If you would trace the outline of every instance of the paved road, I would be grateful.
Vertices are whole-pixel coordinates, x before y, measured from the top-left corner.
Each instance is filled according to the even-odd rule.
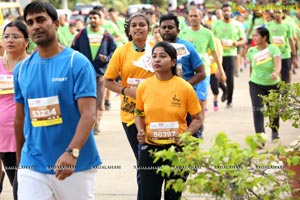
[[[133,154],[128,143],[124,132],[122,128],[119,116],[119,98],[114,93],[112,96],[112,109],[105,112],[101,126],[101,134],[96,137],[97,145],[103,161],[103,167],[109,168],[113,167],[115,169],[100,169],[97,174],[96,185],[96,200],[132,200],[136,199],[136,185],[135,176],[136,172],[134,168],[135,162]],[[245,145],[245,137],[250,134],[255,134],[252,117],[250,99],[248,89],[248,72],[242,72],[238,78],[235,78],[235,88],[233,100],[233,109],[226,109],[226,103],[220,104],[220,110],[214,113],[210,94],[208,104],[208,112],[206,116],[204,136],[205,141],[203,145],[206,149],[212,144],[214,136],[221,131],[226,133],[233,140]],[[284,144],[289,144],[294,138],[298,137],[299,131],[291,127],[289,122],[281,123],[280,131],[281,141]],[[11,188],[6,178],[3,191],[0,197],[1,200],[12,200]],[[270,129],[266,129],[268,136],[268,141],[265,148],[275,145],[270,141],[271,133]],[[188,194],[183,195],[189,199],[205,199],[207,198]],[[300,82],[300,70],[297,70],[297,75],[293,75],[293,81]]]

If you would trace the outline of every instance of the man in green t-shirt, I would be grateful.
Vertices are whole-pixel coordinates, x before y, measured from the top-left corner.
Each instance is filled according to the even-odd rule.
[[[190,27],[187,27],[181,31],[179,37],[192,43],[196,48],[201,58],[204,63],[206,75],[205,79],[198,84],[202,87],[204,92],[205,90],[205,94],[200,100],[201,105],[203,118],[204,118],[205,114],[207,96],[208,92],[208,88],[210,83],[210,63],[208,55],[209,49],[212,53],[214,58],[218,66],[218,70],[222,82],[225,82],[226,78],[225,73],[221,64],[221,60],[218,56],[215,50],[215,45],[213,33],[211,31],[200,24],[203,16],[202,12],[197,8],[191,8],[189,11],[188,16]],[[214,106],[218,106],[217,103],[219,102],[214,102]]]
[[[245,44],[246,40],[244,32],[240,26],[230,17],[231,13],[231,7],[229,4],[225,4],[222,6],[223,16],[223,20],[219,20],[215,22],[212,26],[212,31],[216,37],[220,39],[222,44],[223,50],[224,51],[222,64],[227,78],[226,80],[227,86],[227,108],[232,108],[232,99],[234,87],[234,75],[235,67],[237,64],[237,46],[241,46]]]
[[[109,61],[113,53],[116,48],[116,44],[112,35],[102,26],[102,20],[100,12],[97,10],[91,10],[89,13],[89,19],[90,21],[88,26],[78,33],[74,40],[72,44],[72,48],[80,52],[86,56],[90,61],[92,63],[97,74],[96,82],[97,84],[97,117],[95,126],[94,131],[95,135],[100,133],[99,125],[100,127],[100,122],[104,108],[103,104],[104,98],[104,81],[103,76],[106,70]]]
[[[283,21],[283,14],[282,10],[275,10],[274,13],[274,20],[267,23],[266,26],[270,33],[270,42],[280,48],[282,61],[281,75],[281,79],[287,83],[291,82],[291,67],[292,61],[296,66],[297,64],[297,55],[293,37],[293,32],[291,27],[290,24],[285,21]]]

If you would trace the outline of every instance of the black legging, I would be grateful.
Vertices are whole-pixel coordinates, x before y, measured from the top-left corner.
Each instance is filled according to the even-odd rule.
[[[214,75],[216,74],[211,74],[210,80],[210,84],[212,92],[214,95],[218,95],[219,93],[219,87],[221,88],[223,92],[227,90],[227,89],[224,83],[220,82],[216,76]]]
[[[154,157],[150,150],[154,151],[160,151],[165,149],[169,149],[172,145],[156,146],[151,145],[147,144],[144,144],[141,149],[141,152],[139,160],[139,166],[141,173],[141,180],[142,200],[161,200],[161,194],[163,182],[168,180],[181,178],[185,181],[188,174],[183,176],[175,175],[171,173],[170,176],[163,176],[155,170],[163,165],[170,165],[169,161],[162,161],[161,159],[154,163]],[[179,200],[181,196],[181,192],[176,192],[173,188],[167,189],[165,183],[164,194],[164,200]]]
[[[0,159],[2,160],[5,170],[6,173],[11,185],[13,186],[13,194],[14,200],[17,200],[17,189],[18,185],[17,182],[16,157],[16,152],[4,152],[0,153]]]
[[[282,81],[285,81],[286,83],[290,83],[291,80],[290,73],[292,63],[292,59],[290,58],[286,58],[288,59],[282,59],[281,62],[282,60],[281,76]]]
[[[252,105],[253,114],[254,124],[255,129],[256,133],[265,133],[264,116],[261,110],[263,108],[262,99],[259,95],[263,95],[264,96],[269,94],[271,89],[275,90],[279,90],[278,89],[277,85],[267,86],[259,85],[254,83],[250,81],[249,84],[250,93]],[[279,117],[276,117],[271,125],[274,126],[276,126],[271,128],[272,130],[272,132],[277,132],[277,129],[275,127],[277,127],[279,128]]]
[[[227,57],[223,57],[223,63],[222,61],[223,68],[225,72],[227,79],[226,78],[227,90],[227,104],[231,104],[232,103],[232,99],[234,87],[234,75],[235,67],[237,63],[237,57],[235,56],[225,56]]]

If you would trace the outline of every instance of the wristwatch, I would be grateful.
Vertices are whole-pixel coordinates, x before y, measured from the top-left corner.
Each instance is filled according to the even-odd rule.
[[[67,152],[71,154],[74,158],[78,158],[80,153],[80,151],[81,150],[77,149],[73,148],[75,149],[67,148],[66,151]]]

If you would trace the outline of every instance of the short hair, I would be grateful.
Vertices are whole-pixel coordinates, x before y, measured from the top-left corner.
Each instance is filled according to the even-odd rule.
[[[232,7],[228,4],[223,4],[221,8],[223,11],[223,8],[230,7]]]
[[[172,20],[174,21],[177,28],[178,30],[179,28],[179,21],[177,16],[173,14],[169,13],[170,14],[165,14],[160,17],[159,21],[159,25],[161,25],[162,22],[168,20]]]
[[[116,12],[116,9],[112,7],[108,9],[108,12]]]
[[[27,21],[27,16],[31,14],[33,14],[45,12],[51,17],[52,21],[57,21],[58,19],[58,15],[56,9],[51,3],[45,2],[38,0],[30,3],[25,7],[24,12],[24,20]]]
[[[91,9],[88,15],[98,15],[101,19],[101,14],[99,10],[97,10],[93,9],[92,11]]]
[[[165,41],[161,41],[163,42],[159,42],[156,44],[155,45],[152,50],[152,55],[154,51],[154,50],[159,47],[162,47],[165,51],[170,57],[173,61],[175,58],[176,62],[174,66],[172,66],[171,70],[173,75],[177,75],[177,71],[176,67],[177,61],[177,52],[176,50],[172,45]]]

